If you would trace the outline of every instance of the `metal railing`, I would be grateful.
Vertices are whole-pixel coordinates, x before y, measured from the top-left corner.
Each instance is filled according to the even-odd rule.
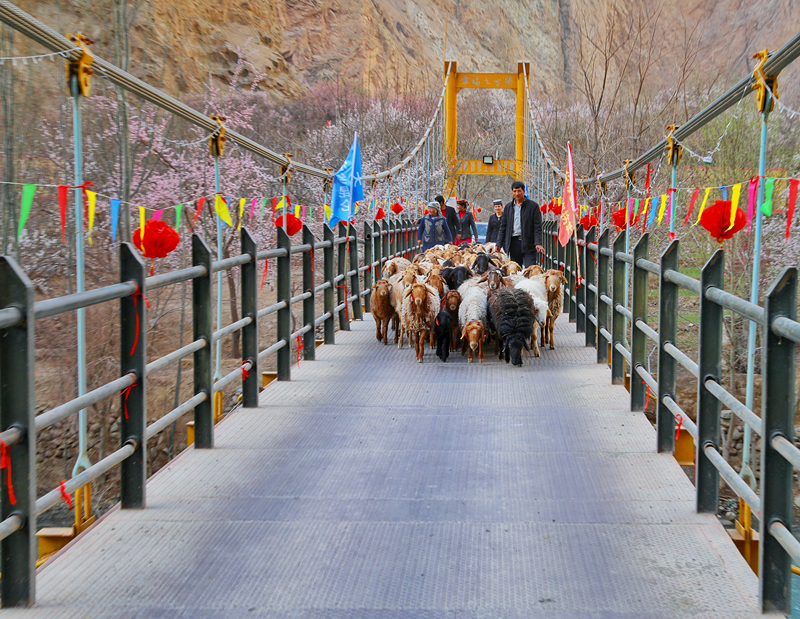
[[[146,442],[187,413],[194,412],[195,449],[214,448],[213,394],[232,384],[241,382],[243,407],[258,406],[259,365],[268,355],[277,354],[277,380],[291,380],[291,345],[296,339],[306,361],[315,359],[315,328],[322,323],[325,344],[334,344],[335,320],[341,330],[349,330],[349,321],[362,318],[362,299],[368,312],[371,286],[385,261],[396,256],[413,257],[417,251],[416,228],[406,219],[398,221],[364,224],[364,238],[360,240],[353,225],[338,224],[338,234],[324,225],[322,242],[304,225],[301,244],[293,245],[284,230],[278,227],[276,248],[259,251],[247,227],[241,228],[241,253],[215,262],[208,244],[198,235],[192,236],[192,267],[147,278],[144,261],[130,243],[120,245],[120,283],[34,303],[32,283],[11,257],[0,257],[0,448],[11,467],[0,476],[1,606],[27,606],[35,601],[36,517],[62,500],[63,492],[73,493],[119,464],[121,509],[140,509],[146,506],[147,455]],[[37,320],[118,299],[120,303],[120,377],[81,396],[36,416],[35,369],[35,324]],[[120,448],[40,498],[36,498],[36,441],[38,431],[118,393],[120,397]],[[190,281],[192,286],[192,342],[154,361],[147,363],[147,290]],[[193,359],[193,397],[147,426],[147,377],[191,355]],[[241,266],[241,320],[213,331],[212,273]],[[213,381],[212,342],[241,330],[243,364],[219,380]],[[259,262],[275,259],[277,302],[267,308],[258,309]],[[262,351],[258,346],[259,319],[277,313],[276,341]],[[291,255],[302,254],[302,293],[292,297]],[[302,302],[303,324],[292,333],[291,307]],[[322,284],[314,277],[314,255],[322,249]],[[323,293],[323,314],[316,316],[316,294]],[[9,500],[12,487],[16,501]]]
[[[545,267],[563,270],[569,282],[565,289],[565,307],[578,332],[585,333],[585,345],[597,347],[597,363],[607,363],[610,349],[612,384],[623,384],[630,367],[630,408],[642,412],[649,396],[656,399],[656,451],[674,453],[677,417],[695,441],[696,511],[714,513],[718,512],[720,476],[747,505],[760,522],[759,593],[762,611],[790,612],[791,563],[800,564],[800,545],[791,532],[793,473],[800,468],[800,451],[794,445],[794,396],[796,347],[800,342],[800,323],[796,322],[797,294],[797,267],[786,267],[766,294],[764,308],[724,291],[724,250],[718,249],[703,267],[699,281],[678,271],[679,240],[673,240],[656,263],[648,259],[649,234],[643,234],[631,253],[625,253],[624,233],[609,246],[609,229],[596,238],[596,228],[577,232],[577,252],[574,237],[563,249],[556,240],[558,222],[544,222]],[[723,312],[725,308],[758,325],[762,334],[762,399],[761,418],[722,386]],[[762,438],[760,492],[756,493],[721,455],[720,411],[723,404]],[[677,346],[678,295],[681,288],[699,295],[699,341],[696,362]],[[697,380],[697,423],[693,422],[676,401],[676,373],[679,364]],[[648,324],[649,275],[658,276],[658,330]],[[655,377],[647,369],[647,341],[654,343],[658,350],[658,371]],[[630,305],[626,292],[627,264],[632,271]],[[585,281],[576,283],[577,273],[585,274]],[[630,321],[630,343],[625,338]]]

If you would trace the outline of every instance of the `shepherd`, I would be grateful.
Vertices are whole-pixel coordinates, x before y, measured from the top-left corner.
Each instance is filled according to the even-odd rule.
[[[516,180],[512,185],[513,200],[506,205],[501,218],[497,241],[511,259],[526,268],[538,262],[537,252],[545,253],[542,244],[542,223],[541,212],[537,203],[525,197],[525,184]]]

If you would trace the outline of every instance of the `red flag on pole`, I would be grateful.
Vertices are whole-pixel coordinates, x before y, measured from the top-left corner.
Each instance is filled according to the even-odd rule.
[[[562,247],[566,245],[576,229],[575,209],[576,203],[576,186],[574,174],[571,146],[568,141],[568,156],[565,177],[565,181],[560,219],[560,224],[558,240]]]

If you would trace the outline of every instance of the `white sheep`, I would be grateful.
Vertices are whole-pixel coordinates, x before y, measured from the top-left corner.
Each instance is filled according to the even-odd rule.
[[[484,327],[487,328],[487,290],[482,285],[469,287],[464,293],[460,293],[463,286],[458,290],[462,297],[462,301],[459,307],[459,322],[462,330],[469,320],[480,320]]]
[[[525,290],[531,297],[534,304],[534,312],[535,322],[532,337],[531,346],[534,356],[540,356],[540,351],[538,345],[538,332],[544,329],[548,318],[549,310],[547,295],[547,290],[545,286],[544,279],[538,276],[528,279],[523,279],[515,284],[515,288]]]
[[[402,272],[412,263],[408,260],[401,257],[395,257],[397,258],[390,259],[385,263],[382,272],[382,278],[388,280],[394,275]]]

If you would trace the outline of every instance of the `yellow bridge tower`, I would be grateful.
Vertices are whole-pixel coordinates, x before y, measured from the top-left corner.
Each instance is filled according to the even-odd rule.
[[[509,174],[522,181],[526,145],[528,137],[528,126],[526,115],[525,81],[529,78],[530,63],[519,61],[516,73],[478,73],[472,72],[462,73],[457,71],[457,63],[453,61],[444,61],[444,82],[446,83],[443,147],[446,164],[446,175],[445,190],[446,196],[454,196],[457,177],[466,174],[491,175]],[[515,160],[507,160],[457,159],[457,96],[459,91],[466,88],[510,89],[516,92]]]

